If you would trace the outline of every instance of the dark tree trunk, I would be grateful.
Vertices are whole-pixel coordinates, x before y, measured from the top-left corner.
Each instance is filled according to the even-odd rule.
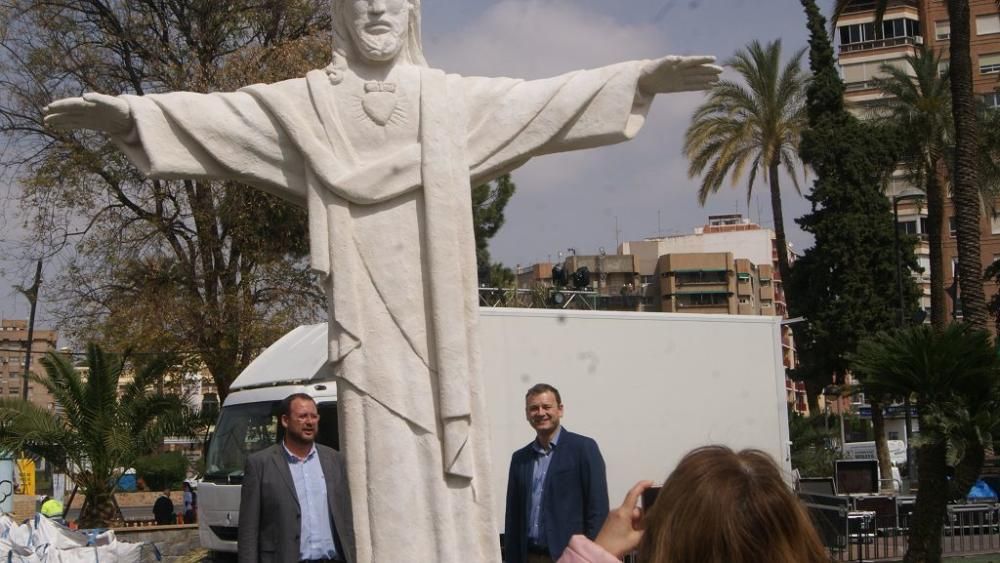
[[[772,213],[776,238],[776,243],[779,275],[781,280],[781,286],[784,291],[786,306],[789,300],[786,284],[790,278],[790,267],[788,259],[788,248],[783,219],[782,205],[778,172],[779,168],[779,162],[773,162],[769,167],[769,185],[770,189]]]
[[[989,318],[983,285],[980,245],[980,216],[981,204],[977,186],[978,140],[977,120],[973,90],[973,72],[970,51],[970,9],[968,0],[947,0],[951,28],[950,47],[950,69],[955,137],[955,158],[953,180],[953,200],[956,214],[959,284],[964,320],[979,330],[987,330]]]
[[[917,450],[918,472],[918,490],[915,508],[910,523],[909,547],[903,563],[940,563],[942,550],[941,538],[948,498],[948,485],[946,473],[946,447],[944,443],[936,442],[922,446]]]
[[[948,325],[947,299],[945,289],[945,268],[943,251],[944,231],[944,215],[945,193],[940,175],[939,162],[935,161],[926,171],[927,214],[930,269],[931,322],[933,327],[939,331]]]
[[[84,501],[78,521],[79,528],[107,528],[115,519],[118,514],[113,501],[112,494],[107,489],[97,490],[87,489],[84,494]]]
[[[876,455],[879,464],[880,480],[880,489],[885,490],[885,489],[892,490],[892,477],[891,463],[885,430],[885,420],[883,410],[883,403],[880,397],[876,398],[874,396],[870,398],[870,404]]]

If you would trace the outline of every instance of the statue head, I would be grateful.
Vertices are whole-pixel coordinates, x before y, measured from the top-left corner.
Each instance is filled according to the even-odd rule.
[[[332,11],[334,42],[334,67],[343,67],[350,61],[374,64],[401,62],[422,66],[427,66],[422,51],[420,27],[420,0],[332,0]]]

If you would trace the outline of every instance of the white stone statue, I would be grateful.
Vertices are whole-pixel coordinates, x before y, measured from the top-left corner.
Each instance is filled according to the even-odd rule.
[[[84,128],[105,131],[143,172],[158,179],[235,179],[308,208],[312,267],[322,274],[328,292],[330,356],[337,374],[342,450],[346,453],[358,562],[397,563],[407,561],[458,563],[499,562],[498,529],[494,521],[488,429],[479,369],[477,275],[469,189],[520,166],[534,156],[611,144],[630,139],[639,131],[654,94],[706,89],[722,72],[711,57],[676,57],[631,62],[534,81],[452,75],[427,67],[420,44],[420,0],[333,0],[334,62],[299,79],[247,87],[232,93],[203,94],[180,92],[143,96],[90,94],[54,102],[46,109],[45,124],[56,129]]]

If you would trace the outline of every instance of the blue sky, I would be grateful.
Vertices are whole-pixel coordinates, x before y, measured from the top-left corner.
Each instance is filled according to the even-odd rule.
[[[668,54],[712,54],[723,60],[752,40],[782,40],[786,57],[807,44],[803,10],[796,0],[423,0],[423,32],[426,55],[431,65],[462,74],[495,75],[535,78],[637,58],[652,58]],[[768,227],[772,226],[767,186],[759,182],[748,210],[744,181],[733,189],[725,187],[702,208],[695,199],[699,180],[686,177],[687,163],[681,153],[682,137],[694,108],[704,99],[700,93],[659,97],[640,136],[628,143],[570,154],[546,156],[529,163],[513,174],[518,190],[508,207],[506,224],[490,245],[494,259],[513,267],[546,260],[571,247],[583,254],[596,253],[601,246],[612,253],[618,240],[634,240],[659,234],[685,233],[703,224],[709,214],[739,212]],[[29,284],[32,272],[0,257],[0,317],[26,318],[27,302],[12,290],[12,284]],[[791,220],[806,212],[809,204],[796,193],[787,179],[782,184],[789,241],[800,251],[812,243]],[[0,210],[0,250],[19,238],[17,211],[9,203]],[[58,264],[46,267],[47,276],[56,275]],[[48,316],[43,305],[39,321],[44,324]],[[829,9],[830,0],[821,0],[821,7]]]

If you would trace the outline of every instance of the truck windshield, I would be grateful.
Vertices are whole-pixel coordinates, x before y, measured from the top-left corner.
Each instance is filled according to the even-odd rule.
[[[278,420],[278,409],[281,401],[269,401],[265,402],[231,405],[222,409],[206,455],[206,471],[203,479],[212,482],[235,483],[241,482],[246,458],[253,453],[264,449],[276,443],[283,438],[283,432]],[[338,449],[338,436],[336,402],[323,402],[318,405],[320,421],[316,442]]]

